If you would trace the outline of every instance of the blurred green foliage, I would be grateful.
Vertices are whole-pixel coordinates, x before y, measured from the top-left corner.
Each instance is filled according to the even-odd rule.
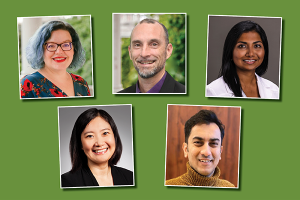
[[[81,68],[76,71],[68,70],[71,72],[75,74],[79,75],[85,79],[89,85],[92,85],[92,71],[91,46],[90,17],[91,16],[82,16],[78,17],[74,17],[69,19],[64,20],[67,22],[71,24],[78,34],[82,45],[86,53],[86,61],[82,68]]]
[[[185,85],[185,14],[166,14],[162,15],[159,15],[159,22],[165,25],[168,31],[169,37],[169,41],[173,46],[173,51],[171,56],[166,62],[165,68],[174,79],[179,82]],[[122,84],[124,88],[126,88],[136,83],[138,78],[138,76],[136,71],[129,56],[128,47],[130,44],[130,38],[122,38]],[[149,18],[153,18],[152,14]]]
[[[138,75],[134,67],[129,55],[128,47],[130,44],[130,38],[122,38],[122,48],[121,52],[122,56],[122,84],[124,88],[130,87],[132,85],[136,83],[138,79]]]

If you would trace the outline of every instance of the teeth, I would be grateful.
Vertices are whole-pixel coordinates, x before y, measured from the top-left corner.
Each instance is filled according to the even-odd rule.
[[[106,149],[101,150],[97,150],[94,152],[98,153],[103,152],[107,150],[107,147]]]
[[[199,160],[202,162],[206,163],[211,162],[211,160]]]
[[[256,60],[244,60],[247,62],[254,62]]]
[[[152,62],[139,62],[142,64],[151,64],[155,61],[150,61]]]
[[[54,58],[54,60],[64,60],[66,58]]]

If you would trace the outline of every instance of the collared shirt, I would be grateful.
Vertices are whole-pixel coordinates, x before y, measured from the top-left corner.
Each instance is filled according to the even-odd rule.
[[[223,76],[215,80],[208,85],[206,87],[206,97],[235,97],[233,92],[225,82]],[[268,80],[261,77],[256,74],[255,75],[257,80],[257,84],[259,93],[261,99],[279,99],[279,89],[277,85]],[[243,91],[242,92],[242,98],[248,98]]]
[[[158,83],[157,83],[147,92],[145,93],[159,93],[159,92],[161,89],[166,77],[167,73],[165,72],[164,76],[162,77]],[[136,93],[142,93],[139,88],[139,82],[137,82],[136,87]]]

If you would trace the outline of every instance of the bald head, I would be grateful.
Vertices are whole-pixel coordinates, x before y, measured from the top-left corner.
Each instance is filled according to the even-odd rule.
[[[139,25],[144,24],[151,24],[156,25],[154,24],[160,25],[160,26],[162,29],[164,33],[164,35],[166,46],[170,43],[169,42],[168,31],[164,25],[156,20],[147,18],[145,19],[144,19],[138,23],[132,31],[130,39],[130,46],[131,44],[132,36],[135,30]]]

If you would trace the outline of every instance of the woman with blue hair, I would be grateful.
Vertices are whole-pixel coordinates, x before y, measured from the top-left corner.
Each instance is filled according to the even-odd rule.
[[[67,68],[74,69],[82,67],[85,62],[85,52],[83,49],[78,35],[72,26],[66,22],[58,21],[50,21],[40,27],[32,37],[30,38],[29,43],[26,49],[26,57],[32,68],[39,70],[34,73],[27,75],[21,79],[21,98],[32,98],[55,97],[91,96],[87,82],[80,76],[67,72]]]

